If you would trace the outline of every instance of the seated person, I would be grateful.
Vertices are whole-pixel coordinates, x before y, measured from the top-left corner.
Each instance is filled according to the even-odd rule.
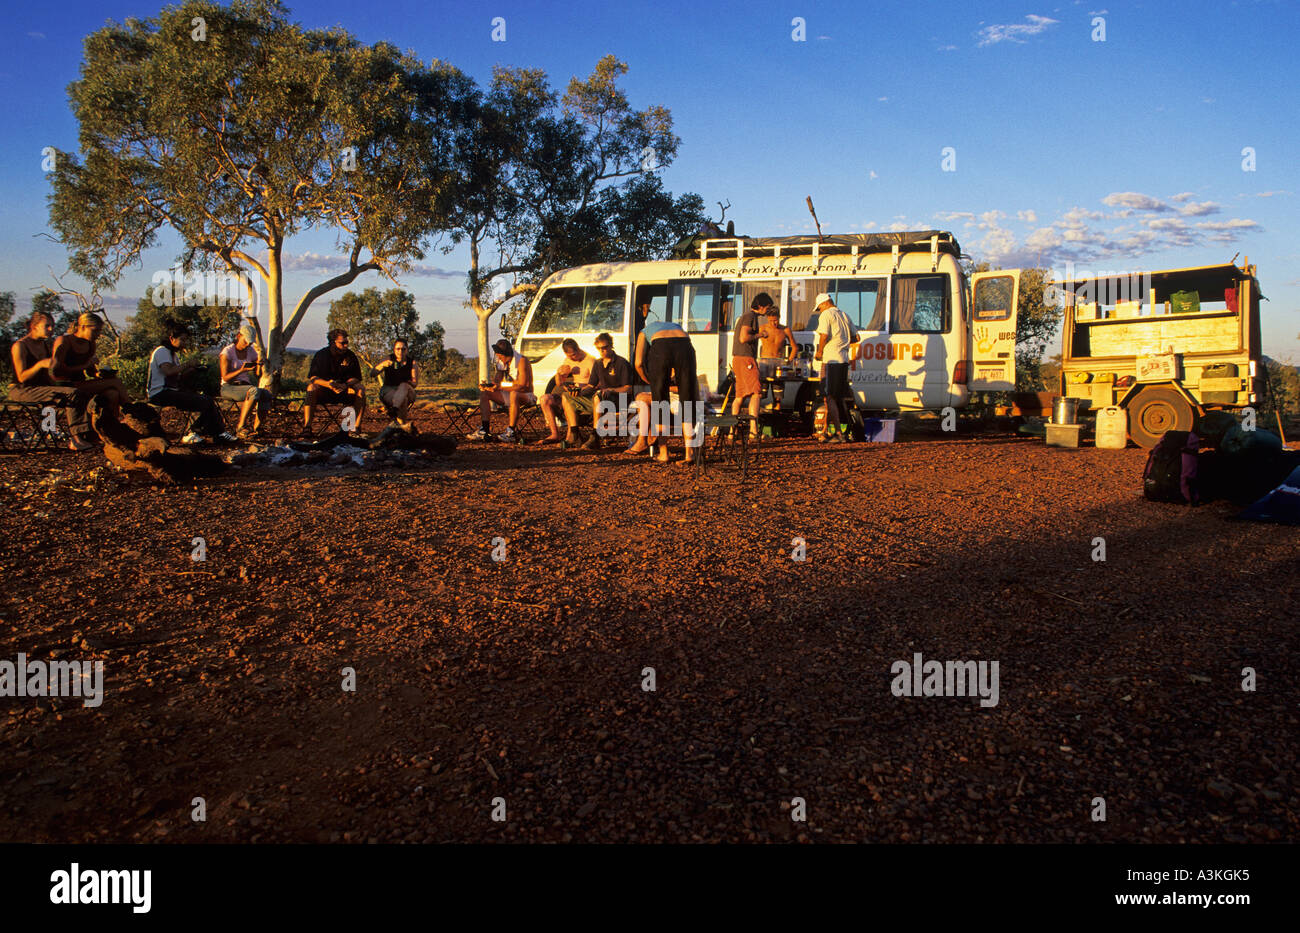
[[[104,323],[95,313],[85,312],[78,316],[69,333],[55,339],[52,347],[50,372],[56,382],[75,388],[72,405],[83,413],[93,397],[113,418],[120,418],[120,404],[130,398],[126,388],[115,375],[107,375],[98,367],[97,344]]]
[[[409,357],[407,342],[399,337],[394,343],[391,356],[376,367],[381,376],[380,399],[392,423],[409,430],[412,424],[407,418],[409,407],[414,401],[419,375],[415,361]]]
[[[611,403],[619,410],[625,408],[634,383],[635,377],[631,363],[615,353],[612,338],[608,333],[601,333],[596,337],[595,346],[600,358],[591,371],[588,380],[575,394],[565,393],[562,399],[566,420],[570,426],[570,435],[579,413],[591,413],[595,429],[591,437],[582,445],[583,449],[593,450],[601,448],[601,435],[610,433],[607,425],[596,424],[597,407],[601,401]]]
[[[349,348],[349,335],[344,329],[336,328],[328,333],[329,344],[315,354],[310,365],[308,383],[304,407],[304,432],[310,435],[314,406],[319,402],[338,403],[354,412],[355,424],[359,425],[364,414],[365,392],[359,359]]]
[[[574,338],[566,338],[561,345],[568,362],[560,365],[556,371],[553,390],[543,395],[539,403],[548,429],[548,434],[534,443],[541,445],[554,443],[560,440],[556,415],[561,412],[566,413],[567,430],[565,439],[567,443],[574,444],[574,420],[567,414],[568,409],[563,406],[563,398],[579,386],[586,385],[597,362],[596,356],[582,350]]]
[[[253,433],[260,433],[262,424],[272,398],[270,391],[258,387],[253,380],[260,376],[261,361],[257,348],[253,343],[255,335],[251,326],[246,324],[240,327],[235,341],[222,349],[218,357],[220,370],[220,396],[242,403],[235,435],[241,438],[246,437],[245,427],[248,416],[256,403],[257,411],[254,421]]]
[[[181,438],[183,444],[198,444],[207,437],[225,443],[236,441],[234,437],[225,431],[223,420],[212,397],[181,389],[182,379],[201,367],[202,363],[195,358],[181,364],[178,354],[184,350],[190,333],[187,327],[178,323],[170,323],[168,327],[167,340],[154,350],[149,363],[147,393],[149,402],[158,407],[171,407],[186,411],[198,413],[199,417],[194,429]]]
[[[508,340],[502,338],[492,346],[496,367],[493,382],[480,384],[480,405],[481,429],[467,437],[471,440],[481,441],[489,439],[491,404],[495,402],[508,407],[509,417],[507,430],[498,436],[500,440],[513,441],[518,440],[517,423],[521,405],[536,404],[536,398],[533,391],[533,377],[531,364],[523,355],[516,352]]]
[[[50,336],[54,322],[50,313],[36,310],[28,321],[25,336],[14,342],[11,348],[11,356],[16,382],[9,392],[10,401],[35,403],[62,402],[66,407],[66,414],[70,435],[69,448],[75,450],[87,450],[93,447],[93,435],[87,422],[86,407],[92,395],[78,392],[77,386],[57,384],[52,372],[53,341]]]

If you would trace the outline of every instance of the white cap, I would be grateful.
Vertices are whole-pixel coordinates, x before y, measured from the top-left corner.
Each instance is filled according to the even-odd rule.
[[[818,293],[814,301],[814,308],[819,308],[823,303],[833,301],[828,293]]]

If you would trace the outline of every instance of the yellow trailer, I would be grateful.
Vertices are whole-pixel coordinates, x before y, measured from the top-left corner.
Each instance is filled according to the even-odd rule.
[[[1260,293],[1254,266],[1221,265],[1102,276],[1049,283],[1049,296],[1064,303],[1061,395],[1088,400],[1093,410],[1117,404],[1128,411],[1129,437],[1142,447],[1152,448],[1167,430],[1191,430],[1199,413],[1211,408],[1245,408],[1258,400],[1261,361],[1259,310]]]

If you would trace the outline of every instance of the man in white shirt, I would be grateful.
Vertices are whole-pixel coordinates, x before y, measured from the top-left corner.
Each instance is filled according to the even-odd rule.
[[[206,436],[225,444],[237,440],[224,430],[224,423],[212,397],[180,389],[181,378],[199,368],[200,362],[194,359],[181,363],[178,356],[185,348],[190,332],[184,325],[174,323],[168,326],[167,342],[155,349],[150,359],[148,374],[147,393],[149,402],[158,407],[171,407],[199,414],[195,427],[181,439],[184,444],[200,444]]]
[[[509,418],[507,430],[497,437],[505,441],[518,442],[517,426],[520,407],[535,404],[532,369],[530,362],[513,348],[509,341],[502,337],[492,347],[496,365],[494,382],[480,384],[480,408],[481,426],[480,430],[468,436],[469,440],[481,441],[490,438],[489,430],[491,405],[494,402],[508,406]]]
[[[857,340],[858,330],[826,293],[818,293],[813,306],[819,314],[817,329],[819,340],[815,361],[825,361],[825,372],[821,383],[827,411],[825,432],[818,438],[820,442],[842,443],[846,440],[840,429],[841,421],[839,400],[849,396],[848,373],[851,347]]]

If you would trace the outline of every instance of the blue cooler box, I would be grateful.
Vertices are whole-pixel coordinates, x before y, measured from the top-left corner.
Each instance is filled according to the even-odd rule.
[[[895,442],[895,435],[897,419],[864,418],[864,440],[868,442],[891,443]]]

